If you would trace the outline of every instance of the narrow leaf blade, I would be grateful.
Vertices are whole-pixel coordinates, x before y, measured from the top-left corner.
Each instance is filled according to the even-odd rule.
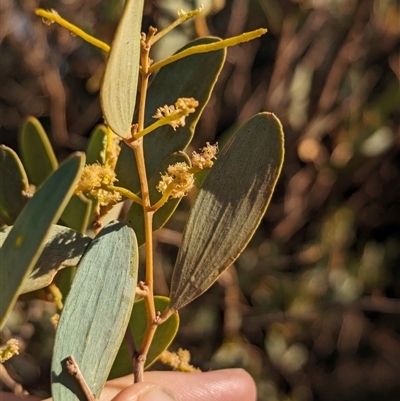
[[[104,165],[106,160],[107,138],[107,128],[103,125],[97,125],[94,129],[90,137],[86,153],[86,163],[89,164],[100,163],[98,164]]]
[[[126,139],[130,134],[130,129],[136,101],[138,76],[139,72],[140,44],[140,35],[143,6],[144,0],[127,0],[124,10],[111,46],[107,61],[100,92],[100,97],[103,114],[107,124],[112,130],[116,134]]]
[[[0,283],[6,283],[0,294],[0,328],[2,327],[23,286],[25,281],[39,257],[45,245],[45,239],[51,226],[57,221],[73,192],[84,165],[84,154],[76,153],[68,159],[47,179],[22,211],[9,234],[0,249],[1,266],[0,271]]]
[[[24,282],[20,291],[21,294],[38,290],[47,286],[52,282],[55,275],[59,270],[69,267],[73,267],[78,265],[80,259],[91,240],[90,238],[69,228],[56,225],[53,225],[49,234],[46,239],[44,249],[29,276]],[[0,229],[0,248],[7,236],[11,231],[13,227],[8,227],[4,229]]]
[[[93,217],[95,204],[95,200],[82,195],[74,195],[71,199],[64,211],[61,217],[61,222],[67,226],[82,233],[86,233],[89,224]],[[94,128],[89,141],[86,153],[86,164],[90,164],[99,163],[104,165],[106,156],[107,138],[107,128],[103,125],[99,125]]]
[[[11,149],[1,144],[0,149],[0,220],[9,225],[13,224],[25,205],[29,198],[26,194],[29,188],[28,180],[25,171],[17,154]]]
[[[200,295],[214,283],[220,274],[236,260],[251,238],[265,213],[281,170],[283,159],[283,134],[280,122],[272,113],[260,113],[243,125],[223,150],[205,180],[192,207],[184,232],[173,274],[171,286],[171,302],[170,307],[176,311]]]
[[[63,212],[61,218],[61,222],[65,224],[66,226],[82,233],[85,233],[87,229],[92,213],[92,200],[88,199],[82,195],[81,196],[73,195],[70,200]]]
[[[19,144],[21,155],[30,183],[39,186],[51,173],[57,169],[58,163],[52,147],[46,133],[41,124],[35,117],[28,117],[22,126],[19,135]]]
[[[96,397],[99,397],[123,338],[129,321],[133,305],[137,280],[138,260],[138,248],[134,231],[126,225],[113,221],[106,226],[90,244],[78,267],[73,283],[60,318],[55,340],[54,353],[52,363],[52,396],[54,401],[86,400],[84,395],[75,378],[68,373],[65,368],[65,361],[68,356],[74,356],[89,387]]]

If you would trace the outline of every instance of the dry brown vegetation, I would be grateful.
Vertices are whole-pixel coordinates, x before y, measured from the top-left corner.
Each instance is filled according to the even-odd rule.
[[[399,393],[400,351],[400,120],[399,3],[391,0],[333,0],[329,1],[227,0],[207,18],[181,30],[158,48],[159,54],[170,53],[186,41],[207,30],[213,35],[226,37],[263,26],[269,27],[269,33],[258,40],[229,50],[228,59],[196,134],[195,147],[216,139],[222,143],[232,127],[262,110],[272,111],[281,119],[286,135],[286,159],[282,176],[262,226],[239,261],[226,272],[212,290],[182,311],[182,326],[174,346],[191,349],[193,363],[205,370],[238,365],[250,370],[259,385],[260,400],[395,400]],[[38,116],[50,135],[61,160],[72,150],[84,149],[88,134],[95,124],[102,121],[97,92],[104,61],[100,53],[56,25],[46,26],[32,13],[36,6],[54,8],[63,16],[109,43],[120,11],[113,2],[83,1],[47,2],[3,0],[1,7],[0,108],[1,142],[15,147],[18,127],[27,115]],[[46,391],[52,332],[49,307],[31,299],[20,304],[19,337],[24,340],[26,351],[8,364],[12,374],[20,377],[26,388]],[[188,204],[157,236],[158,276],[156,293],[166,292]],[[194,7],[182,1],[159,1],[147,2],[144,29],[150,24],[159,26],[175,16],[170,10]]]

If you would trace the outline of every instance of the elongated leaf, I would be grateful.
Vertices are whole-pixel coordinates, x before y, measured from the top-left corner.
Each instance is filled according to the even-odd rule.
[[[114,133],[124,138],[129,137],[136,100],[139,69],[141,24],[144,0],[127,0],[125,4],[124,10],[112,43],[110,52],[107,59],[105,71],[100,91],[100,97],[103,114],[107,124],[112,129]]]
[[[179,325],[179,315],[175,312],[162,324],[158,326],[147,356],[145,364],[145,368],[150,367],[157,359],[160,355],[172,342],[177,332]],[[147,316],[145,304],[143,299],[135,302],[133,308],[129,324],[136,349],[142,345],[147,323]],[[109,377],[111,379],[124,376],[132,373],[132,365],[126,341],[123,341],[119,350],[111,371]],[[169,302],[169,298],[161,296],[155,296],[154,300],[156,310],[161,312],[165,310]]]
[[[153,175],[149,181],[149,192],[152,205],[154,205],[163,195],[155,188],[159,182],[161,177],[161,173],[165,173],[168,167],[178,162],[185,162],[190,166],[190,161],[187,155],[182,152],[176,153],[167,158],[161,165],[159,171]],[[137,236],[139,246],[145,243],[144,217],[143,208],[142,206],[134,202],[131,206],[125,218],[125,220],[134,230]],[[177,207],[182,198],[174,199],[176,198],[170,198],[163,206],[154,213],[153,220],[153,230],[156,230],[164,226],[164,225],[169,219]]]
[[[74,195],[65,209],[61,217],[62,223],[69,227],[82,233],[86,232],[89,224],[93,218],[96,200],[82,195],[80,196]],[[104,165],[106,156],[107,140],[107,128],[103,125],[96,126],[91,135],[88,145],[86,155],[86,164],[90,164],[99,163]]]
[[[61,222],[70,228],[85,234],[92,214],[92,201],[84,196],[73,195],[70,200],[65,209],[61,217]]]
[[[57,271],[69,267],[77,266],[87,246],[92,239],[71,229],[61,226],[53,225],[49,234],[45,242],[45,246],[42,253],[39,258],[26,281],[25,280],[20,291],[21,294],[37,290],[48,286],[52,281]],[[5,229],[0,229],[0,248],[7,236],[11,232],[12,226]]]
[[[76,153],[68,159],[47,179],[22,211],[9,234],[0,249],[1,266],[0,271],[0,283],[2,283],[2,290],[0,294],[0,328],[2,327],[23,286],[25,281],[39,257],[45,245],[45,239],[52,225],[57,221],[73,192],[76,184],[84,165],[84,154]]]
[[[172,105],[181,97],[194,97],[199,103],[196,112],[187,117],[185,126],[175,131],[168,125],[159,128],[144,137],[144,147],[146,159],[146,168],[149,178],[159,170],[160,163],[173,153],[184,150],[191,141],[198,121],[210,97],[216,81],[224,63],[226,54],[225,49],[213,52],[193,55],[161,68],[151,84],[147,95],[145,127],[156,121],[153,116],[158,108],[165,105]],[[136,194],[140,189],[138,174],[134,155],[131,149],[126,145],[122,144],[116,168],[119,185],[129,189]],[[219,41],[221,39],[209,37],[195,40],[178,51],[179,52],[191,46]]]
[[[107,128],[103,125],[97,125],[91,134],[86,153],[86,163],[91,164],[98,163],[104,165],[106,160],[107,138]]]
[[[53,171],[57,169],[58,163],[52,147],[48,138],[40,122],[35,117],[28,117],[22,126],[19,135],[19,144],[21,155],[30,183],[39,186]]]
[[[228,130],[223,133],[218,138],[218,148],[220,152],[221,152],[229,141],[234,135],[240,127],[240,125],[236,123],[229,127]],[[208,174],[211,170],[212,169],[204,169],[195,174],[195,184],[197,188],[201,187],[203,182]]]
[[[171,283],[171,301],[170,308],[177,310],[190,302],[201,294],[213,284],[221,273],[235,261],[251,238],[265,213],[281,170],[283,159],[283,134],[280,122],[272,113],[260,113],[244,124],[225,147],[204,182],[192,207],[184,232]]]
[[[11,149],[1,144],[0,149],[0,220],[8,225],[12,225],[25,205],[28,200],[27,192],[29,187],[27,176],[20,160],[15,152]]]
[[[73,267],[59,271],[55,278],[55,283],[60,291],[62,295],[62,299],[65,300],[67,297],[71,288],[72,283],[75,276],[76,271],[77,267]]]
[[[66,371],[65,361],[70,355],[74,356],[89,387],[94,394],[99,397],[123,338],[129,321],[133,305],[137,280],[138,260],[138,249],[134,231],[125,225],[115,221],[108,224],[90,244],[78,267],[73,283],[60,318],[55,340],[54,353],[52,363],[52,395],[54,401],[69,401],[76,400],[87,401],[75,378]]]

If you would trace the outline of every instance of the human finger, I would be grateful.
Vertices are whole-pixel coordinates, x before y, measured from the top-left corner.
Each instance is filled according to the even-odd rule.
[[[143,396],[147,390],[160,390],[164,389],[169,390],[169,395],[174,394],[177,401],[256,401],[256,390],[254,381],[248,373],[241,369],[227,369],[214,371],[197,373],[169,372],[161,372],[155,371],[149,372],[145,372],[145,382],[134,384],[132,375],[109,381],[106,385],[103,391],[99,401],[134,401],[139,400],[139,396]],[[17,401],[22,399],[10,393],[1,393],[1,401]],[[40,398],[29,396],[23,401],[40,401]],[[160,387],[155,389],[155,385]],[[51,401],[50,398],[45,401]]]
[[[145,383],[139,383],[143,386],[146,382],[155,383],[166,389],[171,391],[175,396],[177,401],[256,401],[256,389],[254,381],[248,373],[241,369],[227,369],[222,370],[199,373],[165,372],[149,372],[145,373]],[[133,401],[140,400],[136,394],[138,390],[138,383],[124,388],[112,401]],[[112,381],[108,384],[118,386],[120,383]]]

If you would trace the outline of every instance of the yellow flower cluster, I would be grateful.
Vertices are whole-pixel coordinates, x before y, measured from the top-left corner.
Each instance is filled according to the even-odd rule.
[[[186,195],[190,191],[194,184],[194,175],[189,171],[191,167],[183,162],[179,162],[175,164],[168,167],[167,173],[161,176],[161,180],[157,186],[158,191],[164,194],[168,189],[170,192],[170,196],[174,198],[180,198]]]
[[[213,159],[216,159],[216,155],[218,152],[218,144],[212,145],[207,142],[205,147],[201,149],[200,153],[194,152],[192,154],[192,167],[182,161],[168,167],[166,174],[161,175],[161,180],[157,186],[157,190],[163,194],[168,193],[168,196],[175,198],[180,198],[186,195],[192,188],[194,184],[194,173],[195,173],[206,168],[210,168],[213,164]]]
[[[201,370],[194,367],[190,364],[190,355],[189,351],[180,348],[176,353],[165,350],[160,356],[160,361],[165,364],[171,366],[175,370],[186,372],[197,372]]]
[[[214,164],[213,159],[216,159],[216,155],[218,152],[218,144],[212,145],[211,146],[209,142],[207,142],[205,147],[202,148],[200,153],[195,152],[192,152],[192,157],[191,159],[193,168],[200,170],[202,170],[205,168],[210,168]]]
[[[193,98],[179,98],[174,105],[166,105],[157,109],[156,114],[152,117],[159,119],[165,118],[172,117],[168,124],[175,130],[179,127],[184,127],[186,122],[185,123],[185,118],[190,114],[195,112],[195,108],[199,105],[198,101]],[[172,118],[175,116],[177,118]]]
[[[6,345],[0,348],[0,363],[3,363],[9,359],[13,356],[19,354],[19,351],[18,340],[14,339],[10,339],[6,344]]]
[[[121,195],[116,192],[112,192],[102,189],[105,186],[112,186],[115,181],[117,181],[115,173],[111,168],[97,164],[94,164],[85,166],[77,186],[75,193],[79,195],[84,194],[90,195],[98,199],[101,206],[105,206],[120,201]]]

